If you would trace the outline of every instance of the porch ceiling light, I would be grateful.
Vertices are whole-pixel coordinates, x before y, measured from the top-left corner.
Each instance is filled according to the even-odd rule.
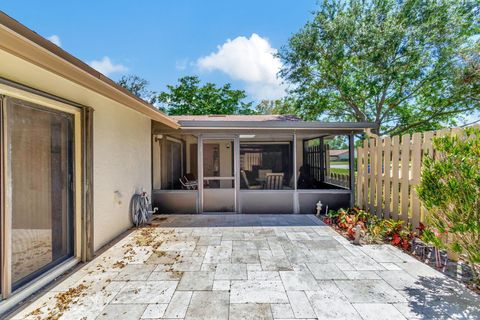
[[[256,136],[253,134],[246,134],[242,135],[239,135],[240,140],[241,139],[246,139],[253,138]]]

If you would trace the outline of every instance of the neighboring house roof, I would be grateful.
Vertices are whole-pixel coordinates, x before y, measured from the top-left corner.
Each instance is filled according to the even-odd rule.
[[[153,106],[144,101],[85,63],[23,25],[0,10],[0,48],[6,51],[49,71],[54,73],[113,100],[127,107],[135,110],[155,120],[174,128],[178,127],[176,122]]]
[[[348,154],[349,150],[347,149],[342,149],[340,150],[329,150],[330,157],[331,156],[337,156],[345,154]]]

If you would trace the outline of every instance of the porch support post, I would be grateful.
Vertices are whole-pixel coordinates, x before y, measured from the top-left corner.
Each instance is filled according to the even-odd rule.
[[[350,207],[353,207],[355,203],[355,167],[354,163],[355,159],[354,160],[355,155],[354,150],[355,150],[354,141],[354,137],[353,132],[349,134],[349,166],[350,188]]]
[[[237,213],[241,213],[242,211],[241,207],[240,194],[240,140],[239,135],[234,136],[234,151],[233,155],[234,159],[234,176],[235,198],[235,212]]]
[[[203,167],[204,169],[203,162],[203,136],[200,134],[197,139],[197,169],[198,173],[197,192],[197,213],[202,213],[203,211]]]
[[[322,137],[319,139],[320,145],[320,180],[321,182],[325,182],[325,173],[326,169],[325,164],[326,153],[324,141],[324,137]]]
[[[295,131],[294,130],[293,137],[293,164],[294,170],[293,174],[294,182],[294,187],[293,204],[294,214],[298,214],[300,210],[299,207],[299,203],[297,187],[297,182],[298,178],[297,176],[298,172],[297,165],[297,136]]]

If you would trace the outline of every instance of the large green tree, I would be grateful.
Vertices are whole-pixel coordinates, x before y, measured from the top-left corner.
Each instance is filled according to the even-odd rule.
[[[149,83],[147,80],[136,75],[125,75],[120,78],[117,83],[121,86],[128,90],[135,95],[151,104],[155,104],[157,100],[157,93],[149,89]]]
[[[261,114],[293,115],[296,113],[294,102],[288,97],[283,98],[275,100],[262,100],[256,107],[256,111]]]
[[[281,76],[293,85],[290,94],[295,100],[295,110],[306,119],[327,119],[349,121],[370,121],[378,124],[380,134],[399,134],[404,132],[435,129],[443,125],[452,125],[463,115],[479,113],[479,74],[472,71],[472,60],[478,62],[479,0],[326,0],[320,4],[311,21],[289,39],[288,45],[281,49],[279,55],[284,63]]]
[[[167,85],[168,91],[160,93],[158,97],[159,102],[163,105],[169,114],[174,115],[197,115],[220,114],[249,114],[254,113],[251,102],[245,102],[246,96],[244,90],[236,90],[232,89],[230,83],[219,87],[212,83],[207,83],[202,86],[197,76],[187,76],[179,79],[177,85]]]

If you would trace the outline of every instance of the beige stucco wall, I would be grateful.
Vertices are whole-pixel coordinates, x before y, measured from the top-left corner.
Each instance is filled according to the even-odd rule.
[[[94,234],[95,250],[106,243],[126,229],[131,225],[129,212],[130,200],[133,194],[144,190],[151,193],[151,123],[149,119],[131,110],[124,108],[120,109],[110,104],[105,104],[97,107],[94,116],[94,209],[95,214],[94,223]]]
[[[19,58],[0,50],[0,76],[57,96],[91,107],[95,108],[94,117],[94,245],[95,251],[130,227],[129,202],[134,192],[144,188],[147,192],[151,193],[151,123],[150,119],[139,113],[101,95]]]

